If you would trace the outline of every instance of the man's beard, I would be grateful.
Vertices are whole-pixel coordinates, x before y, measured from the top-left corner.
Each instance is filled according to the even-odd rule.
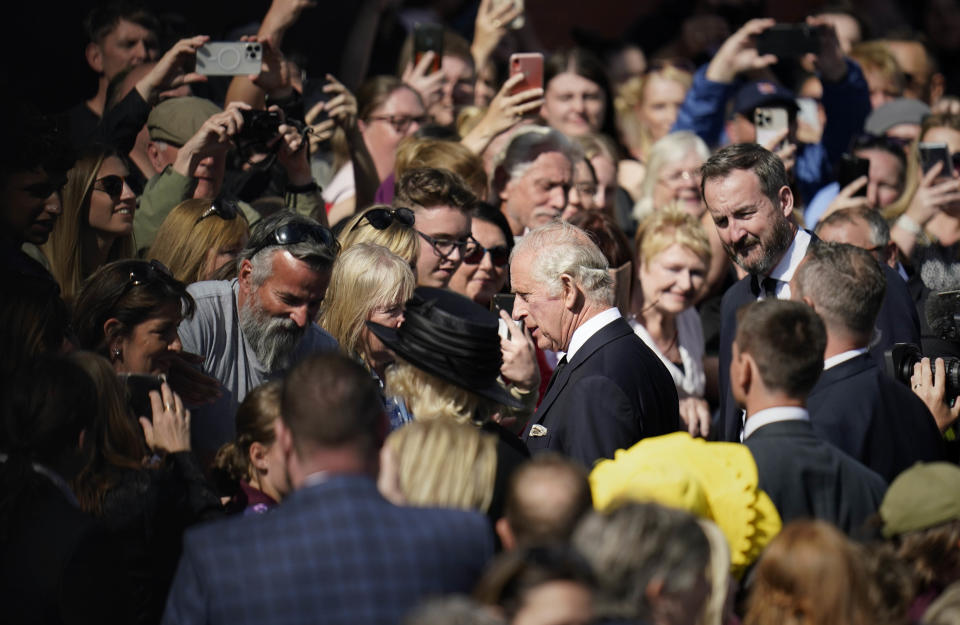
[[[778,219],[774,225],[770,237],[766,240],[762,240],[750,234],[733,246],[724,245],[728,256],[738,265],[753,275],[766,275],[774,268],[784,252],[788,249],[794,237],[794,230],[790,221],[786,219]],[[740,253],[744,248],[748,248],[757,244],[762,247],[763,255],[758,259],[747,264]]]
[[[288,367],[293,352],[306,332],[306,326],[301,328],[290,318],[279,318],[269,315],[261,306],[255,293],[241,308],[239,316],[240,328],[261,364],[271,373]]]

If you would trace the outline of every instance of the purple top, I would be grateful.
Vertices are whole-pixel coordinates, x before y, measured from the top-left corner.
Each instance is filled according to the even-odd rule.
[[[268,495],[243,480],[239,483],[246,499],[246,506],[242,515],[261,514],[278,505],[278,502]]]
[[[392,171],[382,182],[375,195],[374,203],[391,205],[394,197],[395,175]]]

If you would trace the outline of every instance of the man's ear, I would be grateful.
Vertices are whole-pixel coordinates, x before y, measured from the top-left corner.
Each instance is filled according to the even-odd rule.
[[[801,297],[801,301],[809,306],[816,311],[816,307],[813,300],[808,296],[805,295]]]
[[[98,74],[103,74],[103,54],[102,49],[98,44],[91,42],[87,44],[85,51],[85,56],[89,66]]]
[[[785,218],[789,218],[794,209],[794,200],[793,193],[789,186],[785,185],[778,190],[778,195],[781,205],[781,212]]]
[[[241,263],[238,270],[238,280],[240,288],[244,291],[247,296],[253,292],[252,277],[252,262],[248,259],[244,259]]]
[[[583,294],[572,277],[568,274],[564,273],[560,277],[562,285],[561,297],[564,307],[568,310],[575,310],[582,301]]]
[[[505,551],[510,551],[516,548],[516,540],[508,521],[505,517],[502,517],[495,522],[495,530]]]
[[[147,141],[146,152],[152,168],[153,168],[156,173],[162,173],[164,168],[162,158],[161,151],[153,140]]]

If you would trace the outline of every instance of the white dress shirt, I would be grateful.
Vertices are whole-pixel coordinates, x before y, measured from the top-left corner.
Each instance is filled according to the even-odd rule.
[[[565,355],[568,363],[572,360],[577,350],[585,344],[591,337],[608,324],[618,319],[622,316],[618,308],[613,307],[599,313],[585,322],[575,330],[569,342]]]
[[[792,296],[789,284],[802,261],[812,238],[808,232],[799,228],[794,238],[783,257],[770,273],[769,277],[777,280],[776,291],[776,299],[787,300]]]
[[[805,408],[795,407],[774,407],[760,411],[749,417],[746,421],[743,432],[743,440],[747,439],[759,428],[772,423],[796,420],[805,421],[809,421],[809,413]]]
[[[858,348],[833,355],[825,360],[823,369],[825,371],[831,368],[868,352],[868,348]]]

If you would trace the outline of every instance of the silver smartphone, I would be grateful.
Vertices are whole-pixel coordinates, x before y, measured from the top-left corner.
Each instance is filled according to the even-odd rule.
[[[196,55],[196,71],[201,74],[210,76],[225,75],[255,75],[261,72],[263,50],[261,44],[256,42],[208,42],[199,48]]]

